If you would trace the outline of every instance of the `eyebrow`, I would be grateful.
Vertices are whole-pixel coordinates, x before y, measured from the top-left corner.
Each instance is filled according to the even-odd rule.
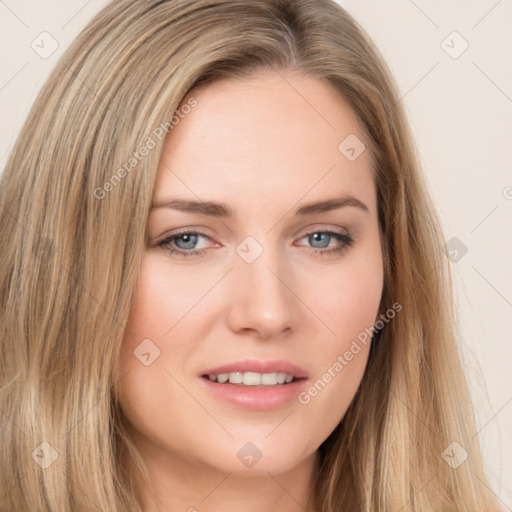
[[[150,209],[168,208],[188,213],[203,215],[221,218],[234,218],[233,210],[226,204],[210,201],[200,201],[172,198],[155,202]],[[295,212],[294,216],[303,216],[326,212],[344,207],[355,207],[369,213],[369,209],[366,205],[356,198],[351,196],[341,196],[317,202],[308,203],[298,208]]]

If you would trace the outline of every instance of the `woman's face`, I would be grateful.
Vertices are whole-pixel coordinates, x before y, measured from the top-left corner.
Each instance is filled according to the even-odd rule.
[[[369,152],[362,144],[363,135],[354,112],[327,84],[315,78],[285,71],[280,74],[263,72],[244,80],[224,80],[190,92],[197,103],[168,134],[157,177],[153,205],[148,222],[148,241],[122,351],[118,399],[139,446],[146,457],[173,463],[175,468],[206,467],[227,473],[278,474],[292,469],[310,458],[341,420],[357,390],[367,362],[370,337],[361,335],[376,322],[383,284],[383,266],[378,224],[376,192],[372,177]]]

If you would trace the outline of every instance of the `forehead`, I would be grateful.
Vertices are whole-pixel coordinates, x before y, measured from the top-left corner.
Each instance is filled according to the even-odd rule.
[[[191,91],[182,102],[194,97],[198,104],[168,133],[159,168],[155,191],[155,201],[164,200],[168,195],[198,199],[214,199],[232,204],[235,209],[238,203],[251,204],[279,203],[294,204],[303,196],[309,200],[347,193],[364,195],[367,203],[374,200],[370,151],[365,150],[354,160],[347,157],[339,147],[345,139],[359,141],[361,151],[365,137],[356,114],[342,97],[326,82],[317,78],[291,71],[269,72],[263,71],[245,79],[224,79]]]

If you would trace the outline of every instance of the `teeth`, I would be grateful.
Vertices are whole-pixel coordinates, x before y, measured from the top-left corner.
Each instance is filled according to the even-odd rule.
[[[266,385],[274,385],[278,384],[277,373],[272,373],[270,374],[262,374],[261,377],[261,384]]]
[[[247,386],[274,386],[292,382],[294,378],[292,375],[282,372],[264,373],[264,374],[253,372],[233,372],[229,373],[223,373],[216,375],[212,374],[208,375],[209,380],[213,382],[225,383],[228,382],[232,384],[241,384]]]
[[[262,374],[251,372],[244,372],[243,377],[243,384],[247,386],[257,386],[261,385],[262,378]]]
[[[239,384],[243,383],[243,373],[239,372],[233,372],[229,373],[229,381],[230,383]]]

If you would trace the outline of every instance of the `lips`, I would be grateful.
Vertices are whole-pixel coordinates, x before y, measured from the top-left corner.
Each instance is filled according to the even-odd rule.
[[[265,361],[250,359],[209,368],[199,374],[201,386],[210,394],[223,402],[242,409],[257,411],[267,411],[289,406],[293,404],[300,392],[307,386],[308,376],[306,371],[293,363],[283,360],[271,360]],[[261,386],[257,381],[261,375]],[[283,382],[283,375],[287,376]],[[217,381],[216,377],[222,379]],[[229,377],[229,381],[225,380]]]

